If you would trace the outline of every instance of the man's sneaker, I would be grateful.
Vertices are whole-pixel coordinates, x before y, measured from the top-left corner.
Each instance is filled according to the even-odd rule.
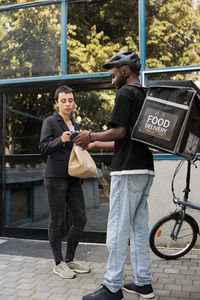
[[[142,286],[138,286],[133,283],[129,284],[125,284],[123,287],[123,291],[124,290],[127,292],[140,295],[142,297],[148,299],[154,298],[155,296],[154,291],[153,293],[152,285],[150,284]]]
[[[103,286],[102,288],[95,292],[87,295],[83,296],[82,300],[123,300],[123,294],[121,289],[116,292],[117,293],[112,293],[107,287]]]
[[[62,277],[62,278],[71,279],[76,277],[76,276],[75,272],[72,271],[64,261],[60,261],[62,262],[58,265],[56,266],[55,267],[53,270],[54,273]]]
[[[83,273],[88,273],[90,272],[90,268],[87,266],[74,259],[74,260],[67,263],[68,267],[75,272],[78,273],[82,274]]]

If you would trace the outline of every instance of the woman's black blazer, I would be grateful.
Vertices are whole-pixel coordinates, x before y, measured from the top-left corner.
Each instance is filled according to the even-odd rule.
[[[44,177],[69,177],[68,170],[68,166],[69,158],[73,144],[72,142],[67,142],[63,144],[61,140],[61,136],[64,131],[69,131],[69,129],[61,116],[56,112],[54,112],[53,115],[45,119],[42,126],[41,133],[39,148],[42,155],[47,157],[47,163]],[[73,125],[75,130],[79,130],[79,126],[72,120]]]

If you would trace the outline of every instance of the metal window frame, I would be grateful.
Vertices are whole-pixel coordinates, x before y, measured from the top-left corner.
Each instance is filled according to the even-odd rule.
[[[85,0],[42,0],[44,1],[27,2],[27,3],[8,5],[4,6],[0,6],[0,12],[27,8],[34,7],[52,5],[61,4],[61,75],[38,77],[23,78],[9,79],[4,79],[0,80],[0,86],[6,84],[22,84],[28,82],[32,82],[60,80],[69,80],[87,78],[96,78],[109,77],[109,72],[103,72],[79,74],[67,74],[67,59],[66,55],[67,51],[67,18],[68,4],[78,2],[85,2]],[[141,63],[140,81],[142,85],[145,85],[146,79],[147,74],[155,74],[179,72],[192,71],[200,71],[200,65],[186,66],[181,67],[177,66],[171,67],[146,69],[146,48],[145,25],[145,18],[146,4],[145,0],[138,0],[138,12],[139,34],[139,52]]]
[[[200,65],[188,65],[186,66],[179,66],[171,67],[161,68],[157,68],[145,69],[143,70],[141,75],[143,84],[144,86],[146,83],[146,79],[147,75],[152,74],[157,74],[176,73],[191,72],[200,71]]]
[[[82,2],[86,2],[83,0],[54,0],[56,1],[50,0],[44,0],[42,1],[28,2],[26,3],[9,5],[5,6],[0,6],[0,12],[22,9],[41,6],[45,6],[52,5],[61,4],[61,75],[50,76],[46,76],[45,75],[46,81],[49,77],[50,81],[56,79],[66,79],[64,78],[59,78],[63,75],[67,75],[67,59],[66,55],[67,51],[67,19],[68,3]],[[96,73],[89,73],[91,74],[81,74],[86,77],[89,75],[89,77],[96,77]],[[36,77],[35,80],[36,82],[43,80],[43,77]],[[24,82],[24,78],[19,78],[18,83],[22,83]],[[73,77],[75,77],[75,79],[79,79],[79,74],[73,74]],[[4,79],[0,81],[0,85],[6,83]],[[35,77],[30,77],[32,78],[27,78],[28,81],[34,78]],[[12,83],[12,79],[8,80],[6,80],[10,83]],[[103,72],[105,73],[109,74],[109,72]],[[100,76],[101,78],[101,74],[99,74]]]

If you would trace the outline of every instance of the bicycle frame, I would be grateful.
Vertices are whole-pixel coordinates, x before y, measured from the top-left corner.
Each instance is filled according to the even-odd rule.
[[[190,189],[190,182],[191,166],[192,162],[188,160],[187,162],[188,164],[187,169],[186,182],[186,186],[183,192],[184,192],[184,197],[182,198],[173,198],[174,203],[179,205],[181,206],[183,210],[185,210],[187,206],[188,206],[194,209],[200,210],[200,205],[192,202],[188,201]]]
[[[171,234],[171,238],[174,240],[176,240],[179,233],[184,219],[186,214],[186,208],[187,206],[192,208],[195,209],[200,210],[200,205],[195,203],[191,202],[188,201],[190,189],[190,180],[191,168],[191,164],[195,162],[198,158],[197,158],[192,162],[188,160],[187,163],[188,163],[187,168],[186,182],[186,186],[183,192],[184,192],[184,197],[182,198],[178,198],[174,197],[173,200],[174,203],[180,205],[182,209],[177,212],[180,214],[180,220],[176,223],[175,224]],[[194,218],[188,215],[191,218],[197,229],[198,234],[199,232],[199,227],[197,223],[194,219]],[[177,226],[178,224],[178,228]]]

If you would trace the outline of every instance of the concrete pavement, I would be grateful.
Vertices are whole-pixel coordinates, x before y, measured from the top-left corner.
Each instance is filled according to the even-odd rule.
[[[39,300],[43,299],[48,300],[81,300],[83,295],[91,292],[100,287],[106,268],[106,262],[108,253],[105,245],[99,244],[80,244],[77,250],[77,259],[86,261],[92,270],[89,274],[78,275],[75,279],[63,279],[53,273],[52,271],[54,264],[48,241],[37,241],[0,238],[0,300]],[[153,276],[153,287],[156,295],[155,299],[161,300],[168,299],[173,300],[200,299],[200,250],[192,250],[189,254],[182,258],[177,260],[166,261],[157,257],[151,252],[151,256]],[[124,274],[124,282],[131,282],[133,277],[132,270],[129,259],[127,258]],[[130,294],[124,292],[124,299],[128,300],[143,299],[136,295]]]

